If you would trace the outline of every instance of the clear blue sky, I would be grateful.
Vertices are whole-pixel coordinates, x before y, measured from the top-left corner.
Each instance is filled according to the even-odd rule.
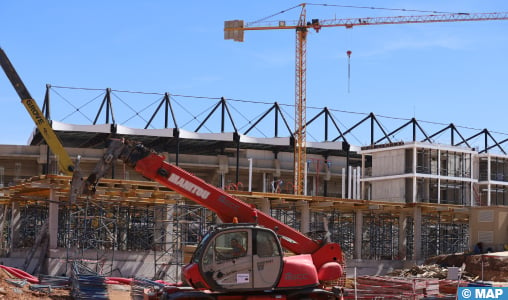
[[[257,20],[294,6],[300,2],[288,1],[20,1],[3,1],[0,7],[0,46],[5,50],[34,98],[42,105],[46,85],[137,91],[245,100],[294,104],[294,65],[295,33],[288,30],[246,32],[244,43],[223,40],[223,21],[232,19]],[[482,21],[426,24],[366,26],[347,30],[343,28],[326,28],[318,33],[311,32],[308,39],[307,74],[307,105],[313,107],[327,107],[341,111],[367,113],[405,119],[414,117],[421,120],[508,133],[506,122],[508,87],[506,76],[508,68],[508,21]],[[455,1],[355,1],[317,2],[331,4],[446,12],[508,12],[508,2],[500,0],[486,1],[467,0]],[[2,109],[0,144],[25,144],[35,126],[3,73],[0,77],[0,102]],[[355,18],[430,13],[339,7],[312,6],[307,7],[307,19]],[[53,94],[53,119],[70,123],[88,123],[79,114],[69,115],[69,104]],[[258,111],[238,102],[232,104],[240,121],[256,117],[269,106],[257,105]],[[213,105],[214,101],[178,98],[184,110],[199,111]],[[364,115],[336,113],[344,129],[360,121]],[[132,127],[143,128],[140,124],[128,123],[133,111],[116,111],[117,122]],[[296,20],[300,11],[295,9],[272,19]],[[157,100],[158,96],[135,101],[128,105],[139,110],[148,102]],[[180,126],[188,124],[187,130],[194,130],[198,123],[188,123],[189,116],[181,115]],[[366,144],[368,137],[358,133],[350,142],[354,144]],[[350,66],[349,91],[347,50],[352,51]],[[80,99],[63,98],[75,102],[89,101],[89,94]],[[324,139],[317,133],[306,138],[311,141]],[[308,108],[307,120],[316,114],[317,110]],[[287,105],[286,110],[291,116],[294,110]],[[129,96],[120,96],[127,103]],[[237,124],[245,130],[245,124]]]

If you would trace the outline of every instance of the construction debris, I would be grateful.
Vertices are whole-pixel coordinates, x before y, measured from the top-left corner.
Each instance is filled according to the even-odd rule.
[[[131,284],[131,290],[130,295],[132,300],[141,300],[146,299],[146,296],[149,295],[155,296],[156,295],[161,295],[164,288],[164,284],[154,281],[142,278],[134,278]]]
[[[100,299],[119,300],[128,298],[130,291],[130,285],[110,277],[108,277],[107,285],[102,277],[91,275],[76,274],[72,278],[61,276],[39,275],[39,277],[26,276],[28,278],[18,278],[23,274],[21,270],[0,265],[0,300],[6,299],[47,300],[58,299],[62,300],[81,299]],[[118,284],[111,284],[116,281]],[[117,287],[121,285],[122,289]]]
[[[476,255],[465,253],[460,254],[442,255],[430,258],[425,261],[425,264],[435,264],[444,267],[458,267],[465,266],[464,270],[465,274],[470,274],[472,278],[461,278],[473,281],[477,280],[499,282],[508,282],[508,251],[502,252],[488,253]]]
[[[51,288],[47,285],[33,284],[29,283],[26,279],[20,279],[10,273],[5,269],[0,269],[0,299],[25,299],[29,300],[38,299],[36,300],[54,299],[69,300],[73,299],[70,295],[70,290],[61,288]]]
[[[384,299],[422,299],[426,297],[435,297],[439,295],[439,280],[432,278],[400,278],[384,276],[361,276],[356,278],[356,283],[353,289],[347,289],[346,292],[347,293],[346,297],[350,298],[353,294],[360,299],[372,299],[381,297]]]
[[[448,267],[442,267],[436,264],[430,265],[424,265],[414,266],[408,269],[395,270],[386,275],[396,277],[425,278],[448,279]],[[461,272],[461,279],[470,281],[474,281],[478,279],[478,276],[466,272],[462,270]]]
[[[373,277],[363,278],[361,277],[357,279],[357,290],[368,295],[375,286],[382,286],[384,291],[391,292],[411,287],[411,282],[415,286],[409,291],[418,298],[423,294],[429,296],[436,292],[441,295],[445,294],[456,294],[458,287],[469,286],[475,284],[483,285],[487,284],[495,286],[504,286],[504,282],[508,282],[508,252],[501,252],[499,253],[491,253],[479,255],[461,254],[442,255],[428,259],[424,265],[412,266],[411,268],[396,270],[388,274],[387,277]],[[449,272],[453,268],[458,269],[458,274],[451,276]],[[423,281],[426,285],[423,291],[416,287],[422,288]]]

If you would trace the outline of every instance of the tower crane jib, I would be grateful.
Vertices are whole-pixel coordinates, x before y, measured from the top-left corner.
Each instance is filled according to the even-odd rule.
[[[295,122],[294,135],[295,139],[294,144],[294,180],[295,194],[302,195],[303,191],[304,174],[306,159],[306,52],[307,34],[309,29],[313,29],[317,32],[323,28],[336,27],[352,28],[358,26],[401,24],[435,23],[448,22],[483,21],[508,20],[508,12],[474,13],[461,13],[399,16],[355,18],[313,19],[309,22],[306,21],[306,5],[303,3],[295,7],[301,6],[302,9],[298,21],[269,21],[246,23],[242,20],[225,21],[224,26],[224,38],[242,42],[244,41],[244,32],[256,30],[272,30],[291,29],[296,31],[295,80]]]

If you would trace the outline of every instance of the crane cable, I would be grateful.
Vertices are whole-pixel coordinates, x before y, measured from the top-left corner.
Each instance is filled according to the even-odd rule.
[[[413,12],[425,13],[440,14],[453,14],[458,12],[437,11],[433,10],[420,10],[416,9],[394,8],[381,7],[363,6],[346,5],[330,4],[323,4],[311,3],[307,3],[305,4],[310,6],[312,5],[316,6],[333,7],[348,8],[361,9],[382,10],[394,11]]]
[[[352,51],[351,50],[347,50],[347,53],[346,51],[348,58],[348,93],[350,93],[350,73],[351,75],[350,68],[350,57],[352,53]]]
[[[269,19],[275,16],[282,14],[286,12],[302,6],[302,4],[298,4],[298,5],[292,7],[281,11],[268,16],[257,20],[256,21],[248,22],[247,24],[248,26],[252,26],[254,24],[260,23]]]

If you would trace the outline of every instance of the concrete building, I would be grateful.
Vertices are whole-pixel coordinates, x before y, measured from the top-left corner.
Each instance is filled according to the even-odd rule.
[[[80,164],[83,174],[90,173],[101,156],[109,138],[128,138],[137,140],[165,155],[168,161],[223,189],[298,230],[318,238],[327,229],[333,240],[341,245],[349,267],[360,267],[367,274],[379,274],[408,263],[418,263],[428,257],[441,254],[471,251],[477,242],[483,242],[486,249],[502,250],[508,242],[506,187],[508,183],[508,155],[488,153],[492,147],[500,147],[499,143],[484,145],[482,149],[470,147],[466,138],[455,143],[453,133],[449,143],[436,143],[432,139],[445,129],[417,140],[416,128],[421,128],[413,118],[406,126],[413,125],[413,136],[402,142],[394,142],[390,139],[401,127],[376,139],[372,128],[369,146],[355,146],[347,142],[347,135],[369,118],[372,126],[378,122],[373,114],[346,130],[340,130],[326,108],[307,123],[309,129],[318,116],[324,115],[324,140],[320,142],[307,142],[304,193],[295,196],[293,186],[293,168],[294,138],[278,104],[274,104],[260,119],[249,121],[250,127],[241,135],[229,113],[226,101],[222,98],[211,112],[222,106],[219,131],[208,133],[199,132],[211,114],[193,132],[179,127],[169,128],[170,97],[165,93],[161,104],[166,105],[165,126],[159,129],[141,129],[124,126],[106,118],[105,124],[80,125],[52,121],[52,126],[71,157],[81,157]],[[0,250],[3,263],[21,267],[32,273],[68,274],[73,267],[84,268],[100,274],[118,276],[136,276],[178,281],[181,266],[189,257],[189,252],[209,226],[219,221],[213,213],[156,183],[148,181],[131,169],[118,162],[107,177],[100,182],[95,197],[81,196],[75,202],[69,201],[69,177],[59,175],[55,157],[49,151],[40,133],[35,131],[27,145],[0,145],[1,223]],[[272,110],[275,115],[274,138],[256,137],[249,133]],[[111,92],[109,88],[100,107],[108,109],[106,116],[112,116]],[[333,140],[327,124],[334,124],[340,134]],[[277,126],[283,122],[289,133],[281,138]],[[233,131],[227,132],[223,123],[230,119]],[[49,90],[43,106],[49,108]]]
[[[483,161],[499,163],[500,157],[493,159],[469,149],[439,145],[409,142],[361,149],[352,147],[359,152],[351,153],[350,167],[346,169],[346,157],[338,153],[325,157],[316,153],[333,145],[329,143],[320,149],[309,149],[308,166],[306,196],[294,196],[291,190],[292,153],[255,149],[241,149],[237,158],[235,148],[225,148],[223,154],[179,154],[178,161],[179,166],[216,185],[303,232],[319,232],[328,227],[334,241],[340,242],[350,267],[358,266],[366,273],[379,273],[438,254],[470,251],[476,242],[482,241],[486,247],[499,251],[508,243],[507,228],[508,207],[496,192],[502,182],[478,179],[489,165]],[[134,171],[118,163],[109,178],[102,181],[94,198],[81,197],[76,203],[69,203],[68,196],[70,177],[56,175],[56,158],[48,155],[46,146],[22,146],[0,145],[0,182],[2,186],[2,244],[3,261],[34,271],[62,274],[70,272],[70,264],[79,261],[82,267],[117,276],[139,276],[178,279],[178,269],[188,256],[185,250],[192,248],[206,228],[217,221],[212,213],[155,183],[147,181]],[[103,153],[103,149],[67,148],[72,157],[80,155],[83,174],[90,172]],[[196,144],[199,140],[210,141],[202,134],[194,139],[181,142]],[[170,162],[176,163],[176,154],[166,153]],[[491,195],[490,200],[482,201],[482,195]],[[274,188],[274,183],[281,178],[283,183]],[[498,169],[491,167],[494,175],[498,178]],[[44,169],[49,171],[47,175],[41,175]],[[341,143],[333,143],[340,150]]]

